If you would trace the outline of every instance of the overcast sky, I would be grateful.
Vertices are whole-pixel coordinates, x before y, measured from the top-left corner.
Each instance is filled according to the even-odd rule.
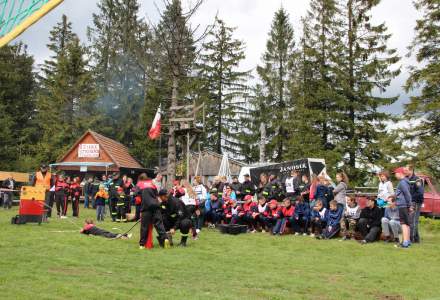
[[[241,66],[245,69],[254,69],[256,65],[260,63],[260,59],[265,47],[267,36],[275,11],[282,5],[289,14],[295,30],[299,35],[300,29],[300,19],[308,9],[309,0],[206,0],[194,18],[193,24],[207,25],[212,23],[216,13],[230,26],[236,27],[235,37],[244,41],[247,47],[246,59]],[[373,10],[373,22],[385,22],[392,35],[389,46],[396,48],[403,59],[400,63],[404,66],[402,74],[394,80],[386,95],[390,96],[400,95],[399,102],[383,109],[395,113],[401,113],[405,102],[409,100],[402,87],[407,77],[406,66],[414,61],[405,57],[407,52],[406,48],[413,38],[415,22],[419,15],[412,4],[412,0],[382,0],[381,4]],[[50,30],[61,18],[61,14],[66,14],[73,24],[73,29],[85,43],[87,26],[92,24],[92,13],[97,12],[97,0],[65,0],[61,5],[29,29],[18,38],[28,45],[29,52],[33,55],[38,63],[42,63],[50,54],[46,47]],[[140,0],[141,5],[141,15],[146,17],[153,22],[157,22],[158,14],[153,0]],[[161,6],[163,0],[157,0],[156,3]],[[189,0],[182,0],[183,4],[188,5]]]

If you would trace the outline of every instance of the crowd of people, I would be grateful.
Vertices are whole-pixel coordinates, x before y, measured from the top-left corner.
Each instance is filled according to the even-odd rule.
[[[249,174],[245,175],[242,183],[235,176],[229,183],[226,177],[216,177],[205,185],[199,177],[195,177],[192,183],[185,180],[175,180],[171,189],[162,189],[162,178],[160,174],[152,180],[145,174],[140,175],[135,185],[131,178],[116,173],[106,177],[83,180],[61,176],[50,176],[50,185],[47,202],[49,218],[54,201],[56,203],[57,215],[62,218],[66,217],[68,205],[72,203],[72,216],[79,217],[79,195],[84,194],[84,207],[96,208],[96,219],[101,222],[108,214],[113,221],[123,222],[140,220],[141,224],[140,248],[145,247],[152,228],[156,228],[160,246],[172,245],[172,237],[177,229],[181,231],[181,241],[179,245],[185,246],[189,236],[197,240],[204,227],[214,228],[221,224],[239,224],[247,226],[249,232],[267,232],[274,235],[281,235],[291,233],[295,235],[306,235],[319,239],[329,239],[338,237],[342,240],[356,239],[362,244],[373,243],[381,238],[386,242],[393,242],[400,247],[407,248],[413,243],[420,242],[418,227],[418,220],[423,199],[423,183],[409,167],[401,167],[393,171],[398,183],[395,191],[390,176],[386,171],[378,173],[379,183],[377,195],[369,197],[362,210],[356,199],[347,193],[349,184],[347,175],[343,171],[336,173],[336,184],[326,175],[309,177],[294,170],[283,182],[273,174],[261,174],[258,185],[252,182]],[[45,181],[44,176],[47,172],[47,167],[43,166],[35,177],[34,184]]]

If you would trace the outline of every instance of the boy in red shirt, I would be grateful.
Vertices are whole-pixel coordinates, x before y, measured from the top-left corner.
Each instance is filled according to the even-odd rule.
[[[291,202],[290,198],[285,198],[283,202],[284,206],[278,211],[278,219],[276,224],[273,230],[273,234],[275,235],[279,235],[283,234],[287,225],[293,226],[294,222],[294,218],[295,208],[291,203]]]
[[[263,214],[263,219],[267,229],[272,231],[272,228],[277,224],[279,208],[277,200],[274,199],[270,201],[268,206]]]

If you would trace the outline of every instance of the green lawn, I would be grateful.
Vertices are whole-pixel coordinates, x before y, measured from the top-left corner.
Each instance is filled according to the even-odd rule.
[[[307,237],[297,237],[291,236],[275,237],[260,233],[235,236],[222,235],[214,230],[204,230],[199,241],[190,241],[187,248],[139,250],[137,244],[140,227],[135,227],[133,240],[109,240],[98,237],[88,237],[72,231],[78,228],[67,220],[54,219],[48,224],[10,225],[10,219],[17,211],[0,211],[0,299],[239,299],[440,299],[440,234],[424,233],[424,243],[405,250],[381,243],[363,246],[355,242],[320,241]],[[128,229],[132,224],[113,224],[107,221],[99,226],[116,232],[112,228]],[[81,220],[70,219],[81,225],[84,216],[94,216],[94,210],[81,210]]]

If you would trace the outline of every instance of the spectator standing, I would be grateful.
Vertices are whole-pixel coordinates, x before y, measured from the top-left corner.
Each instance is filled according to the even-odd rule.
[[[343,211],[346,205],[346,194],[348,186],[348,178],[345,172],[341,171],[336,174],[336,180],[338,183],[334,189],[333,191],[334,197],[334,201],[335,199],[338,204],[338,206],[341,211]]]
[[[411,242],[416,243],[420,243],[420,236],[418,228],[421,209],[424,202],[424,187],[423,180],[417,176],[415,174],[413,167],[409,166],[407,169],[406,175],[408,178],[410,186],[410,190],[413,206],[413,211],[411,215],[410,226]]]
[[[410,225],[410,213],[413,212],[413,204],[411,195],[410,190],[410,186],[409,179],[405,176],[406,170],[402,167],[401,167],[394,170],[395,176],[399,181],[396,190],[396,204],[399,209],[399,217],[402,228],[403,242],[399,245],[403,248],[407,248],[411,246]]]
[[[6,209],[11,209],[12,205],[13,195],[13,191],[16,186],[16,182],[14,179],[12,174],[10,174],[10,176],[3,182],[3,186],[5,189],[9,189],[11,191],[4,191],[3,196],[4,201],[3,202],[3,208]]]

